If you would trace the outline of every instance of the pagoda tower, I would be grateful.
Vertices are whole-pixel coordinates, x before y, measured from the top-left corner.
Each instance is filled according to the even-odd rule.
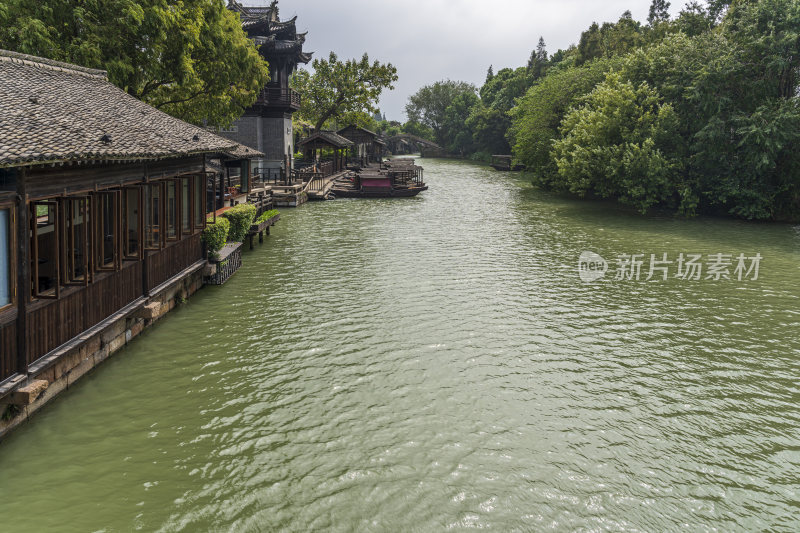
[[[252,7],[244,6],[235,0],[229,0],[227,8],[240,14],[242,26],[249,38],[253,40],[263,58],[269,63],[270,81],[261,91],[255,103],[230,128],[219,131],[221,135],[264,153],[266,159],[256,160],[255,165],[264,168],[291,168],[293,152],[292,114],[300,108],[300,95],[289,87],[289,79],[300,63],[307,64],[313,54],[302,51],[306,33],[296,33],[296,17],[286,21],[280,21],[277,0],[273,0],[269,7]]]

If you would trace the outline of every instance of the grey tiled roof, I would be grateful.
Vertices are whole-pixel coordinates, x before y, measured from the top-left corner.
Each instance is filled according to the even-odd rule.
[[[264,153],[241,144],[237,144],[234,149],[225,151],[224,154],[228,157],[234,159],[243,159],[262,158],[266,157]]]
[[[308,144],[312,146],[327,145],[336,148],[345,148],[353,145],[354,143],[348,139],[341,136],[334,132],[325,130],[321,130],[312,134],[298,142],[296,146],[304,146]]]
[[[177,157],[192,154],[225,152],[236,147],[236,143],[170,116],[134,98],[107,81],[105,72],[31,56],[0,50],[0,167],[6,167],[65,162],[150,160]]]
[[[341,135],[341,134],[346,133],[350,130],[352,130],[365,133],[369,136],[377,138],[378,134],[366,128],[355,125],[349,125],[339,129],[337,133]]]

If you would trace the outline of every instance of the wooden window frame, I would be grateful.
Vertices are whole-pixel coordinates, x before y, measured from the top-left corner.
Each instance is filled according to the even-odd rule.
[[[17,243],[17,211],[19,204],[14,200],[7,202],[0,201],[0,210],[9,210],[9,234],[8,238],[9,246],[8,254],[9,266],[9,284],[10,301],[7,305],[0,306],[0,313],[17,305]]]
[[[163,222],[164,214],[164,197],[162,184],[159,182],[147,182],[142,188],[144,192],[143,199],[145,209],[143,231],[143,251],[157,251],[164,248],[164,231],[162,231],[164,226]],[[146,218],[146,211],[148,206],[152,207],[152,195],[151,190],[158,190],[159,194],[158,203],[158,224],[150,224],[151,221]],[[157,231],[157,246],[150,245],[150,241],[148,235],[151,231]],[[154,225],[156,229],[148,231],[148,227],[152,228]]]
[[[193,190],[194,195],[193,198],[194,206],[192,224],[193,233],[201,231],[205,228],[207,215],[206,211],[207,197],[207,187],[208,175],[205,173],[193,176],[194,187]],[[200,200],[199,205],[197,201],[198,195]],[[197,223],[200,219],[200,224]]]
[[[92,206],[91,198],[87,196],[69,196],[61,198],[60,221],[61,227],[60,231],[61,265],[61,283],[65,286],[88,286],[92,278],[91,260],[93,247],[91,242]],[[72,266],[72,272],[75,272],[74,255],[74,235],[72,218],[74,217],[73,206],[75,201],[83,201],[83,229],[84,243],[83,247],[84,267],[83,279],[73,279],[68,268]]]
[[[145,242],[144,219],[144,201],[145,191],[144,186],[137,185],[123,187],[122,192],[122,236],[121,243],[123,260],[142,260],[144,256]],[[138,249],[136,254],[129,254],[129,248],[128,229],[129,218],[127,215],[128,199],[126,194],[132,191],[137,191],[138,201],[137,207],[138,211],[137,222],[138,226],[136,239],[138,244]]]
[[[180,202],[181,209],[180,213],[181,217],[180,222],[180,228],[181,238],[191,235],[195,232],[193,216],[195,208],[194,203],[194,192],[195,182],[194,175],[189,175],[187,176],[181,176],[179,180],[180,188]],[[183,188],[185,184],[187,187],[187,205],[183,206]],[[184,215],[186,215],[187,227],[184,227]]]
[[[59,215],[58,202],[52,200],[30,201],[31,221],[31,240],[33,244],[31,247],[31,267],[32,297],[42,299],[57,299],[60,297],[61,273],[60,263],[59,228]],[[38,225],[36,212],[39,205],[43,205],[54,208],[54,244],[55,252],[54,256],[56,264],[54,270],[56,278],[54,294],[44,294],[39,291],[39,266],[38,261],[39,257]]]
[[[97,191],[92,194],[93,205],[91,221],[93,229],[92,233],[95,244],[93,254],[94,272],[111,272],[121,270],[122,265],[120,240],[121,218],[121,192],[118,188],[114,190]],[[104,217],[102,202],[104,197],[112,197],[113,214],[112,215],[113,257],[110,265],[104,262],[104,244],[105,236],[103,231]]]
[[[162,192],[164,200],[163,200],[165,220],[164,223],[164,236],[165,242],[177,242],[181,240],[181,204],[179,196],[181,182],[179,178],[169,178],[161,181],[163,187]],[[174,236],[169,236],[168,217],[168,190],[170,185],[174,186],[175,192],[175,221]]]

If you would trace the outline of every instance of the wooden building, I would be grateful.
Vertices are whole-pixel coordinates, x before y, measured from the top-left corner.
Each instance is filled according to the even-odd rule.
[[[235,0],[229,0],[228,8],[240,15],[243,29],[255,43],[260,53],[270,66],[270,81],[261,91],[255,104],[246,110],[243,116],[235,122],[231,128],[219,130],[221,135],[266,154],[255,162],[255,170],[260,174],[271,174],[291,170],[293,152],[293,127],[292,116],[300,107],[300,95],[289,87],[289,81],[298,64],[309,63],[312,54],[302,51],[306,33],[296,32],[296,17],[285,21],[280,20],[277,0],[266,6],[252,7],[243,5]]]
[[[353,125],[349,125],[339,130],[337,134],[351,141],[355,145],[349,149],[349,153],[348,162],[354,164],[364,167],[371,163],[380,161],[386,146],[385,142],[379,138],[378,134],[365,128]]]
[[[236,143],[162,113],[129,95],[107,81],[106,72],[0,50],[0,224],[0,397],[58,363],[61,357],[115,317],[123,317],[152,300],[159,291],[204,266],[201,234],[206,218],[208,172],[205,159],[238,152]]]
[[[329,150],[332,155],[331,159],[324,163],[330,163],[330,174],[344,170],[346,165],[346,157],[347,149],[353,147],[354,143],[350,140],[334,132],[325,130],[320,130],[306,137],[298,142],[298,149],[303,150],[304,154],[304,161],[318,167],[323,163],[320,158],[320,156],[323,150]]]

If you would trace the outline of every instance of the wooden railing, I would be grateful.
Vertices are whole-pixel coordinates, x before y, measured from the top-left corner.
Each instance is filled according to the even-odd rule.
[[[299,109],[301,102],[300,94],[291,89],[277,88],[266,87],[260,92],[257,99],[258,104],[277,107],[289,107]]]
[[[259,182],[265,184],[269,183],[278,184],[282,177],[282,171],[280,168],[268,167],[255,167],[253,170],[253,187],[257,186]]]
[[[326,161],[316,166],[316,171],[313,166],[303,168],[299,170],[293,171],[293,179],[305,183],[303,191],[308,192],[314,192],[322,190],[324,187],[326,178],[334,174],[335,170],[335,165],[333,161]]]

